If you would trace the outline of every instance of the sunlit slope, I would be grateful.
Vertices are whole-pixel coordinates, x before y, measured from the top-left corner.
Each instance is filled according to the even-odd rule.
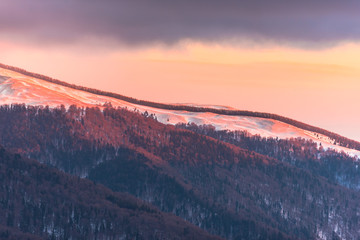
[[[160,122],[167,124],[172,124],[193,122],[199,125],[204,124],[211,124],[218,130],[245,130],[252,134],[258,134],[264,137],[277,137],[282,139],[291,138],[299,138],[311,139],[317,142],[326,148],[331,148],[348,153],[355,156],[360,156],[360,151],[340,146],[334,144],[334,140],[322,134],[310,131],[304,130],[287,123],[272,119],[255,117],[223,115],[209,112],[195,112],[172,110],[156,108],[132,103],[122,100],[106,96],[99,95],[81,90],[71,88],[29,76],[10,70],[4,68],[0,68],[0,104],[6,104],[23,103],[29,105],[47,105],[51,107],[56,107],[60,105],[69,106],[73,104],[78,106],[91,107],[96,106],[101,107],[106,103],[110,103],[115,107],[126,107],[129,109],[136,109],[141,112],[147,111],[150,114],[154,114]],[[203,105],[200,107],[205,107],[217,109],[231,109],[231,108],[220,106],[209,106]],[[185,104],[191,106],[197,106],[190,104]]]

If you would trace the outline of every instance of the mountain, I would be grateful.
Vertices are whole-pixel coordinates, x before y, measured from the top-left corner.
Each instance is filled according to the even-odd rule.
[[[178,104],[163,104],[139,100],[113,93],[78,86],[70,84],[38,74],[28,72],[22,69],[0,64],[0,100],[3,104],[24,103],[30,105],[41,105],[55,107],[61,105],[68,106],[72,105],[88,107],[96,106],[101,107],[105,104],[110,104],[115,107],[123,107],[131,110],[135,109],[141,112],[155,115],[157,120],[165,124],[172,124],[193,122],[198,125],[207,124],[213,125],[218,130],[244,131],[245,130],[252,134],[258,134],[263,137],[268,137],[284,139],[291,138],[299,138],[310,139],[325,148],[330,148],[345,152],[353,156],[360,156],[360,143],[346,138],[334,133],[315,127],[284,117],[273,114],[245,111],[241,111],[227,107],[188,104],[184,105]]]
[[[140,101],[137,105],[141,111],[133,111],[134,99],[122,100],[92,89],[88,90],[58,82],[39,75],[31,74],[19,69],[17,73],[2,67],[1,99],[8,103],[27,103],[0,106],[0,144],[25,158],[29,157],[73,175],[93,181],[84,180],[90,184],[79,188],[85,190],[100,183],[111,189],[115,196],[126,193],[147,202],[149,208],[162,210],[159,214],[174,214],[211,234],[230,239],[359,239],[360,205],[358,201],[360,194],[360,172],[358,158],[339,151],[341,145],[348,145],[347,150],[356,152],[356,142],[317,128],[313,132],[315,139],[300,139],[266,138],[243,131],[228,131],[225,124],[227,117],[245,117],[254,121],[278,121],[282,117],[251,112],[240,116],[231,115],[240,112],[230,109],[161,104],[162,109]],[[222,128],[206,125],[189,124],[181,121],[175,125],[162,123],[160,117],[149,110],[157,111],[171,117],[175,114],[201,116],[204,109],[218,115],[219,122]],[[285,119],[282,123],[305,133],[310,126]],[[318,132],[334,139],[337,145],[317,137]],[[118,102],[127,102],[128,109],[115,107]],[[334,149],[319,146],[318,142],[331,144]],[[98,204],[100,208],[107,203],[100,199]],[[58,187],[48,190],[50,196]],[[50,107],[38,106],[49,103]],[[52,170],[46,167],[45,173]],[[57,107],[61,102],[64,106]]]

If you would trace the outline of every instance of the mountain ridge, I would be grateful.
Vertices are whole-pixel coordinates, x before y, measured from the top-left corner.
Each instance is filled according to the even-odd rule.
[[[260,112],[256,112],[244,110],[237,110],[225,108],[218,108],[218,109],[205,106],[205,107],[193,105],[167,104],[135,99],[135,98],[128,97],[120,94],[89,88],[67,83],[44,75],[30,72],[23,69],[3,64],[0,63],[0,67],[8,70],[17,72],[30,77],[38,78],[47,82],[56,84],[73,89],[102,96],[114,98],[135,104],[153,108],[177,111],[184,111],[196,113],[210,113],[231,116],[240,116],[260,118],[276,120],[299,128],[308,131],[314,132],[328,137],[337,145],[348,148],[360,150],[360,142],[351,139],[325,129],[313,126],[290,118],[275,114]]]

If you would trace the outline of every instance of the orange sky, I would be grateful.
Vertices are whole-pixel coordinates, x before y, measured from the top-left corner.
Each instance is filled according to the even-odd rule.
[[[360,44],[353,43],[341,44],[332,48],[303,50],[294,48],[268,44],[263,46],[244,44],[216,44],[185,41],[173,46],[149,46],[145,48],[107,47],[99,47],[99,43],[89,43],[85,45],[39,46],[22,43],[11,44],[5,41],[0,42],[0,62],[20,67],[57,78],[68,82],[115,92],[136,98],[154,101],[174,103],[193,103],[226,105],[241,109],[275,113],[283,115],[342,134],[360,141],[360,127],[357,126],[360,118],[358,103],[360,103],[360,68],[357,59],[360,54]]]

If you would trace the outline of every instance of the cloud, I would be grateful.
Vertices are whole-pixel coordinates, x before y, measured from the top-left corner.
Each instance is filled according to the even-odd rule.
[[[337,0],[304,0],[300,1],[282,0],[185,0],[178,1],[160,0],[64,0],[60,1],[52,0],[0,0],[0,35],[15,36],[28,41],[48,42],[69,42],[91,38],[103,38],[131,45],[139,45],[157,42],[167,44],[172,44],[185,39],[200,41],[229,41],[245,39],[258,42],[269,41],[287,43],[317,45],[338,43],[344,41],[358,41],[360,37],[360,19],[357,15],[360,11],[360,1],[356,0],[341,1]]]

